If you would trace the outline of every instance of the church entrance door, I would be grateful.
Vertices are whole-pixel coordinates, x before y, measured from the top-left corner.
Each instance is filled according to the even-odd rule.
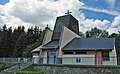
[[[55,60],[56,56],[55,52],[51,51],[50,51],[46,54],[48,55],[47,58],[47,64],[55,64]]]

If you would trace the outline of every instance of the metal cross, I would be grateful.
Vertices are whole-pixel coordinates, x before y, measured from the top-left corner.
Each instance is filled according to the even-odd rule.
[[[68,15],[72,13],[68,10],[67,9],[67,13],[64,13]]]

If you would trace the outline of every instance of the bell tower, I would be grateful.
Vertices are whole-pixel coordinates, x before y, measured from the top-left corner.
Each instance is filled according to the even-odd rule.
[[[74,32],[74,33],[79,34],[79,24],[77,19],[72,16],[70,11],[68,9],[67,14],[66,12],[64,16],[57,17],[54,29],[52,37],[52,40],[59,40],[60,38],[61,33],[62,29],[63,26],[67,27],[69,29]]]

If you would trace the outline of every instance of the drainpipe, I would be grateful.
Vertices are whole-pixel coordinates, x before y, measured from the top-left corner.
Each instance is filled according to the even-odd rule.
[[[97,52],[95,48],[95,57],[96,59],[95,64],[98,65],[98,63]]]

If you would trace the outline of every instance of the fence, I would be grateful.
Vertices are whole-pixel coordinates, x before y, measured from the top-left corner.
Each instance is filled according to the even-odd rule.
[[[33,59],[31,58],[0,58],[0,62],[4,62],[13,63],[17,63],[21,62],[26,63],[33,63]]]
[[[52,64],[50,63],[55,64],[55,63],[60,64],[95,64],[93,65],[102,64],[111,64],[112,66],[112,63],[118,64],[119,66],[120,62],[120,57],[108,57],[110,58],[106,57],[102,58],[98,57],[100,58],[90,57],[66,57],[58,58],[57,61],[55,57],[48,57],[50,58],[46,57],[41,57],[43,58],[37,58],[38,59],[36,63],[38,63],[42,64],[44,61],[45,63],[44,64]],[[0,58],[0,62],[16,63],[22,62],[25,63],[35,63],[36,58],[4,58]]]

